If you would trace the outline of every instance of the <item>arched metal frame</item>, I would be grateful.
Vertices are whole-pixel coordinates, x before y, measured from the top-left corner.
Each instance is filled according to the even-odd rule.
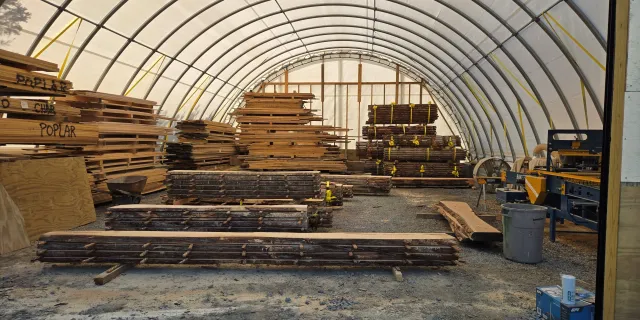
[[[398,0],[386,0],[389,2],[421,14],[432,19],[457,35],[465,43],[481,54],[481,58],[474,60],[454,41],[444,36],[436,30],[424,24],[405,15],[373,6],[356,4],[340,3],[318,3],[284,9],[277,3],[280,10],[267,15],[283,14],[291,28],[307,51],[306,45],[297,33],[302,30],[296,30],[292,24],[298,20],[306,20],[316,18],[321,16],[310,16],[295,20],[288,19],[287,12],[314,7],[335,6],[360,8],[374,11],[374,17],[351,15],[350,16],[375,22],[373,26],[367,29],[372,32],[371,36],[364,34],[356,34],[371,39],[371,52],[375,52],[372,47],[381,45],[373,43],[375,39],[394,43],[386,39],[375,37],[375,32],[384,33],[384,30],[375,30],[375,23],[385,23],[392,26],[398,27],[398,25],[375,16],[376,11],[388,14],[413,23],[424,29],[431,31],[430,35],[435,34],[461,53],[471,63],[468,67],[464,66],[463,61],[456,59],[450,52],[439,46],[437,47],[458,64],[453,66],[445,63],[438,54],[420,48],[448,68],[457,77],[451,78],[430,59],[426,59],[422,54],[417,55],[440,71],[449,81],[441,90],[450,100],[457,110],[465,109],[463,99],[474,112],[478,121],[483,125],[482,119],[477,112],[478,105],[471,102],[468,96],[471,92],[471,87],[464,91],[454,82],[465,73],[470,76],[492,105],[495,106],[494,101],[482,85],[469,70],[474,67],[481,73],[498,95],[510,115],[512,122],[517,122],[503,92],[497,87],[495,82],[479,64],[485,60],[502,79],[513,95],[522,107],[537,142],[540,141],[528,109],[509,79],[488,56],[499,49],[507,56],[509,60],[517,69],[535,95],[546,117],[550,117],[547,109],[537,89],[520,64],[503,45],[512,38],[516,38],[534,59],[545,73],[561,100],[574,127],[577,127],[575,117],[563,91],[558,85],[557,81],[537,54],[532,49],[528,42],[520,36],[520,32],[532,24],[537,24],[558,47],[584,84],[590,98],[602,120],[602,107],[591,84],[582,70],[563,42],[535,14],[521,0],[511,0],[532,19],[519,30],[514,30],[510,25],[488,6],[477,0],[471,0],[481,9],[488,13],[512,34],[501,43],[479,23],[454,6],[442,0],[435,0],[473,25],[495,44],[496,48],[489,52],[484,52],[472,41],[459,30],[445,21],[421,9]],[[82,18],[95,26],[93,30],[72,57],[63,76],[68,74],[79,57],[98,31],[104,29],[127,39],[105,69],[93,89],[98,89],[102,81],[122,53],[132,43],[138,44],[150,50],[149,54],[140,64],[123,89],[123,93],[127,90],[135,78],[153,55],[159,53],[159,48],[179,30],[190,21],[222,1],[214,1],[196,12],[172,30],[159,44],[152,48],[134,39],[142,31],[164,11],[175,4],[175,0],[168,2],[151,15],[130,37],[125,36],[116,31],[105,26],[110,17],[125,4],[128,0],[120,0],[99,23]],[[176,61],[185,65],[185,70],[181,76],[175,80],[172,89],[163,100],[166,101],[173,89],[188,70],[196,70],[202,73],[198,80],[192,84],[187,93],[195,88],[196,82],[206,74],[212,79],[207,88],[215,79],[223,82],[218,91],[227,85],[232,86],[230,93],[234,90],[243,90],[238,86],[242,81],[232,85],[231,81],[237,72],[226,80],[212,76],[209,72],[215,62],[203,71],[193,66],[212,46],[202,51],[200,55],[190,63],[181,61],[176,58],[191,44],[206,32],[222,21],[231,18],[238,13],[270,0],[260,0],[231,12],[205,28],[191,39],[174,55],[164,55],[169,59],[169,63],[159,73],[144,96],[146,98],[172,62]],[[32,53],[47,32],[62,12],[66,12],[76,16],[80,16],[67,9],[72,0],[66,0],[61,4],[55,4],[48,0],[41,0],[57,9],[41,30],[28,50],[28,54]],[[606,44],[605,40],[588,18],[572,0],[559,0],[544,10],[541,14],[548,12],[560,3],[565,2],[568,6],[580,19],[602,47]],[[401,28],[433,44],[434,42],[415,31]],[[204,115],[217,94],[214,94],[202,114]],[[237,93],[234,98],[227,103],[230,107],[239,98]],[[480,136],[476,134],[479,143],[484,154],[484,147]],[[495,130],[491,117],[486,113],[486,118]],[[502,115],[496,112],[501,124],[505,124]],[[420,63],[427,70],[442,81],[432,70]],[[283,36],[282,34],[271,37],[269,41],[275,40]],[[465,70],[459,73],[453,69],[458,66]],[[462,100],[451,88],[458,90],[463,98]],[[508,134],[508,144],[513,151],[512,143]],[[482,128],[487,142],[488,141],[486,128]],[[424,77],[434,84],[438,84],[430,77]],[[216,62],[229,52],[227,51],[216,59]],[[267,16],[261,16],[253,21],[260,21]],[[518,129],[522,143],[525,138]],[[399,59],[396,54],[392,54],[391,59]],[[502,155],[502,147],[498,138],[499,149]],[[254,67],[245,77],[258,69]],[[225,39],[232,32],[217,40]],[[469,119],[473,121],[469,113]],[[243,26],[250,24],[246,22]],[[451,96],[455,96],[455,101]],[[261,56],[264,52],[257,55]]]

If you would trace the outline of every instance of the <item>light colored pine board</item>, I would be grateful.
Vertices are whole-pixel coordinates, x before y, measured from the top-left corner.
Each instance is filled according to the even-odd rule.
[[[35,71],[56,72],[60,71],[57,64],[50,62],[34,58],[2,49],[0,49],[0,64],[12,66],[17,68],[24,69],[28,71]]]
[[[35,239],[42,234],[54,230],[66,230],[96,221],[96,216],[83,157],[67,157],[36,160],[21,160],[9,163],[0,163],[0,183],[4,185],[8,193],[18,207],[25,221],[25,229],[30,239]]]

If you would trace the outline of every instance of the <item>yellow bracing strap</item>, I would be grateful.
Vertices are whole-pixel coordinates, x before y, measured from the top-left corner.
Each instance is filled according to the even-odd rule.
[[[585,118],[586,124],[586,128],[589,129],[589,120],[588,115],[587,102],[586,98],[584,82],[582,80],[580,81],[581,87],[582,99],[583,101]]]
[[[425,123],[424,128],[424,136],[428,135],[427,134],[427,126]]]
[[[413,109],[415,106],[416,105],[412,103],[409,105],[410,109],[410,123],[413,123],[412,118],[413,113]]]
[[[453,154],[453,160],[455,163],[456,159],[456,156],[457,148],[454,148],[453,151],[454,151]]]
[[[128,96],[135,87],[142,81],[155,66],[156,64],[162,60],[163,62],[165,57],[165,56],[161,54],[156,61],[152,64],[150,68],[147,69],[139,79],[135,81],[133,85],[126,91],[125,96]]]
[[[406,125],[403,124],[402,126],[403,132],[403,134],[406,134]]]
[[[391,106],[390,119],[390,123],[393,124],[393,117],[394,107],[396,104],[396,102],[391,102]]]
[[[395,175],[397,171],[397,169],[395,165],[394,165],[391,171],[392,176],[396,176]]]
[[[419,172],[420,172],[422,178],[424,175],[425,170],[424,165],[421,165]]]
[[[376,105],[373,106],[374,114],[374,122],[373,124],[375,125],[377,121],[377,110],[378,106]]]
[[[455,145],[453,141],[451,136],[449,136],[448,146],[450,147],[454,147]]]
[[[395,144],[394,139],[392,134],[390,137],[389,146],[391,147],[395,146]]]
[[[201,91],[200,93],[194,101],[190,109],[185,117],[185,120],[188,120],[192,112],[201,98],[205,91],[206,91],[204,86],[203,88],[204,83],[211,77],[208,74],[206,78],[203,82],[199,90],[201,89]]]
[[[382,160],[378,160],[380,159],[376,160],[376,173],[379,174],[380,174],[379,169],[380,169],[380,165],[382,162]]]
[[[377,127],[373,126],[374,134],[374,139],[377,139]]]
[[[427,124],[430,123],[430,118],[431,110],[430,112],[431,108],[429,104],[428,111],[428,115]],[[426,136],[426,133],[425,134]]]
[[[560,41],[560,38],[552,25],[547,18],[547,17],[551,19],[573,42],[590,58],[604,71],[606,71],[606,67],[581,43],[561,24],[549,13],[544,13],[544,17],[547,23],[552,29]]]
[[[33,58],[37,58],[45,51],[55,42],[70,28],[77,22],[81,20],[78,16],[71,21],[60,31],[41,49],[34,55],[33,54]]]
[[[82,23],[82,19],[80,19],[78,25],[78,26],[72,40],[71,44],[70,44],[66,54],[60,68],[57,78],[60,79],[64,71],[70,55],[71,50],[74,44],[79,30]]]
[[[243,205],[243,200],[241,199],[240,198],[239,205]]]
[[[427,162],[430,161],[430,148],[426,148],[426,160]]]
[[[415,146],[419,146],[420,144],[420,140],[419,140],[417,135],[415,135],[413,140],[412,141]]]
[[[391,160],[391,152],[392,148],[388,148],[388,160]]]

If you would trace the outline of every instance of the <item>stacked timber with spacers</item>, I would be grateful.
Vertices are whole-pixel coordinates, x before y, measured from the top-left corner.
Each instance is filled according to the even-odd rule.
[[[245,94],[245,106],[233,112],[240,130],[238,142],[242,147],[246,146],[249,155],[239,156],[244,162],[242,167],[251,170],[314,170],[330,172],[346,172],[346,164],[336,143],[345,141],[345,137],[334,133],[343,133],[347,130],[330,126],[314,125],[310,123],[323,120],[311,109],[305,108],[305,103],[315,97],[311,93],[259,93],[249,92]]]
[[[458,259],[458,251],[456,239],[446,234],[438,233],[304,233],[268,232],[264,233],[222,232],[174,232],[152,231],[68,231],[66,232],[51,232],[41,236],[37,245],[37,260],[49,263],[67,263],[90,264],[97,263],[156,264],[198,264],[202,265],[227,263],[313,266],[354,266],[358,267],[379,266],[455,266]]]
[[[296,199],[317,198],[321,196],[320,171],[288,171],[266,172],[236,171],[188,171],[177,170],[169,171],[167,179],[167,194],[170,201],[185,198],[196,198],[201,200],[214,199],[227,199],[231,200],[244,199]]]
[[[327,228],[332,226],[332,216],[330,212],[311,219],[310,216],[318,213],[308,210],[313,208],[306,205],[159,205],[122,205],[109,208],[105,222],[105,229],[117,231],[166,231],[231,232],[303,232],[318,228]]]
[[[356,142],[356,152],[360,159],[364,160],[365,171],[371,174],[393,176],[392,181],[398,181],[394,185],[403,187],[410,186],[420,187],[435,186],[468,186],[466,180],[458,181],[461,169],[461,162],[466,159],[467,151],[461,148],[461,139],[457,136],[440,136],[436,134],[436,128],[433,124],[438,117],[438,109],[436,104],[415,104],[401,105],[393,104],[380,106],[373,105],[369,106],[367,126],[362,127],[363,135],[369,139],[365,142]],[[451,178],[450,184],[441,178]],[[436,177],[438,181],[426,181]]]
[[[64,156],[53,150],[45,150],[40,146],[55,145],[66,145],[78,148],[83,146],[96,144],[98,140],[98,128],[92,124],[80,123],[80,110],[57,98],[69,94],[73,86],[70,81],[58,79],[55,74],[60,71],[56,64],[0,49],[0,126],[1,130],[0,139],[0,152],[0,161],[13,161],[21,159],[32,159]],[[24,145],[39,145],[31,147]],[[16,144],[21,146],[12,146]]]
[[[178,138],[178,142],[167,143],[167,161],[170,170],[216,170],[223,169],[229,166],[231,157],[237,154],[235,145],[236,135],[236,129],[229,124],[203,120],[185,120],[177,123],[176,128],[179,132],[177,134]]]
[[[164,189],[164,181],[167,170],[163,162],[165,154],[160,145],[166,136],[173,133],[173,129],[158,125],[158,120],[171,120],[159,114],[154,107],[157,103],[152,101],[124,96],[91,91],[72,91],[72,94],[58,99],[80,110],[80,122],[94,124],[98,130],[98,140],[97,144],[76,148],[64,146],[54,147],[55,152],[65,152],[71,155],[80,155],[84,156],[92,187],[94,203],[103,203],[112,200],[106,184],[106,180],[128,176],[147,176],[147,181],[142,194],[146,194]]]
[[[322,174],[322,181],[325,183],[329,182],[353,186],[351,187],[353,195],[389,195],[392,185],[391,177],[389,176],[356,175],[334,175]]]

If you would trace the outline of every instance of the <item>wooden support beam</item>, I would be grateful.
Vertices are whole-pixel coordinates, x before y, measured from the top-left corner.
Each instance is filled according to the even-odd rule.
[[[346,85],[345,109],[345,128],[349,128],[349,85]],[[344,149],[345,159],[349,160],[348,159],[348,150],[349,136],[347,133],[345,136],[345,144]]]
[[[120,275],[124,272],[132,268],[134,266],[130,264],[117,264],[100,274],[93,278],[96,285],[103,285],[111,281]]]
[[[288,91],[289,85],[289,76],[288,67],[284,72],[284,92],[286,93],[290,92]]]
[[[393,100],[397,103],[400,103],[399,100],[400,75],[400,68],[398,64],[396,64],[396,73],[395,92],[395,100]]]

